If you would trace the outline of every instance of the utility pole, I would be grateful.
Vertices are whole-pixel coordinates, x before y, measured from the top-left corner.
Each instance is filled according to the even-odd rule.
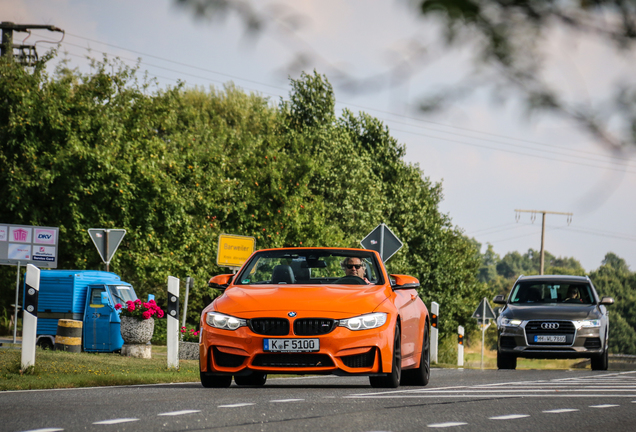
[[[37,61],[37,53],[34,45],[20,44],[13,44],[13,32],[21,32],[30,33],[31,30],[41,29],[65,33],[62,29],[52,25],[18,24],[11,22],[0,22],[0,30],[2,30],[2,42],[0,48],[0,54],[3,58],[5,56],[16,57],[19,62],[26,65],[30,65]],[[14,54],[14,49],[18,49],[18,54]]]
[[[566,215],[568,217],[567,220],[568,226],[572,220],[573,213],[555,212],[548,211],[530,210],[523,210],[515,209],[516,215],[516,221],[518,222],[520,218],[520,213],[531,213],[531,221],[534,222],[537,213],[542,213],[542,227],[541,238],[540,261],[540,274],[543,275],[544,273],[544,256],[545,228],[545,224],[546,214]]]

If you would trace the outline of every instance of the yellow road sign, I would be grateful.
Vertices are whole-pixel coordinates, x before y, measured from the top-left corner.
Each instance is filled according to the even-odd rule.
[[[252,237],[224,234],[220,234],[218,244],[217,265],[225,267],[241,267],[249,257],[255,251],[255,239]]]

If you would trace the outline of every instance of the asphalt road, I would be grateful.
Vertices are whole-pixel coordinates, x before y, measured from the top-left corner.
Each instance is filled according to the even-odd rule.
[[[522,370],[518,371],[433,369],[430,384],[425,387],[401,387],[395,390],[372,389],[365,377],[294,377],[270,379],[263,388],[231,387],[227,389],[204,389],[199,383],[54,390],[0,392],[0,431],[7,431],[225,431],[413,431],[436,430],[477,431],[636,431],[636,371],[594,372],[587,370],[566,371]]]

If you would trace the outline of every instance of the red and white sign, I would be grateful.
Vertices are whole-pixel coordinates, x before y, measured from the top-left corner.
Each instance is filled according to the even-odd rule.
[[[10,227],[9,237],[9,241],[13,242],[26,243],[31,243],[32,228],[16,227]]]
[[[30,245],[10,243],[8,249],[8,259],[19,260],[31,260],[31,247]]]

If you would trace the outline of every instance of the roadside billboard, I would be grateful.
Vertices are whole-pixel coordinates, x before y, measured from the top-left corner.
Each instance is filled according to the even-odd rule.
[[[0,265],[23,265],[32,264],[37,267],[52,268],[57,268],[58,260],[58,250],[59,228],[55,227],[46,227],[0,223]]]

